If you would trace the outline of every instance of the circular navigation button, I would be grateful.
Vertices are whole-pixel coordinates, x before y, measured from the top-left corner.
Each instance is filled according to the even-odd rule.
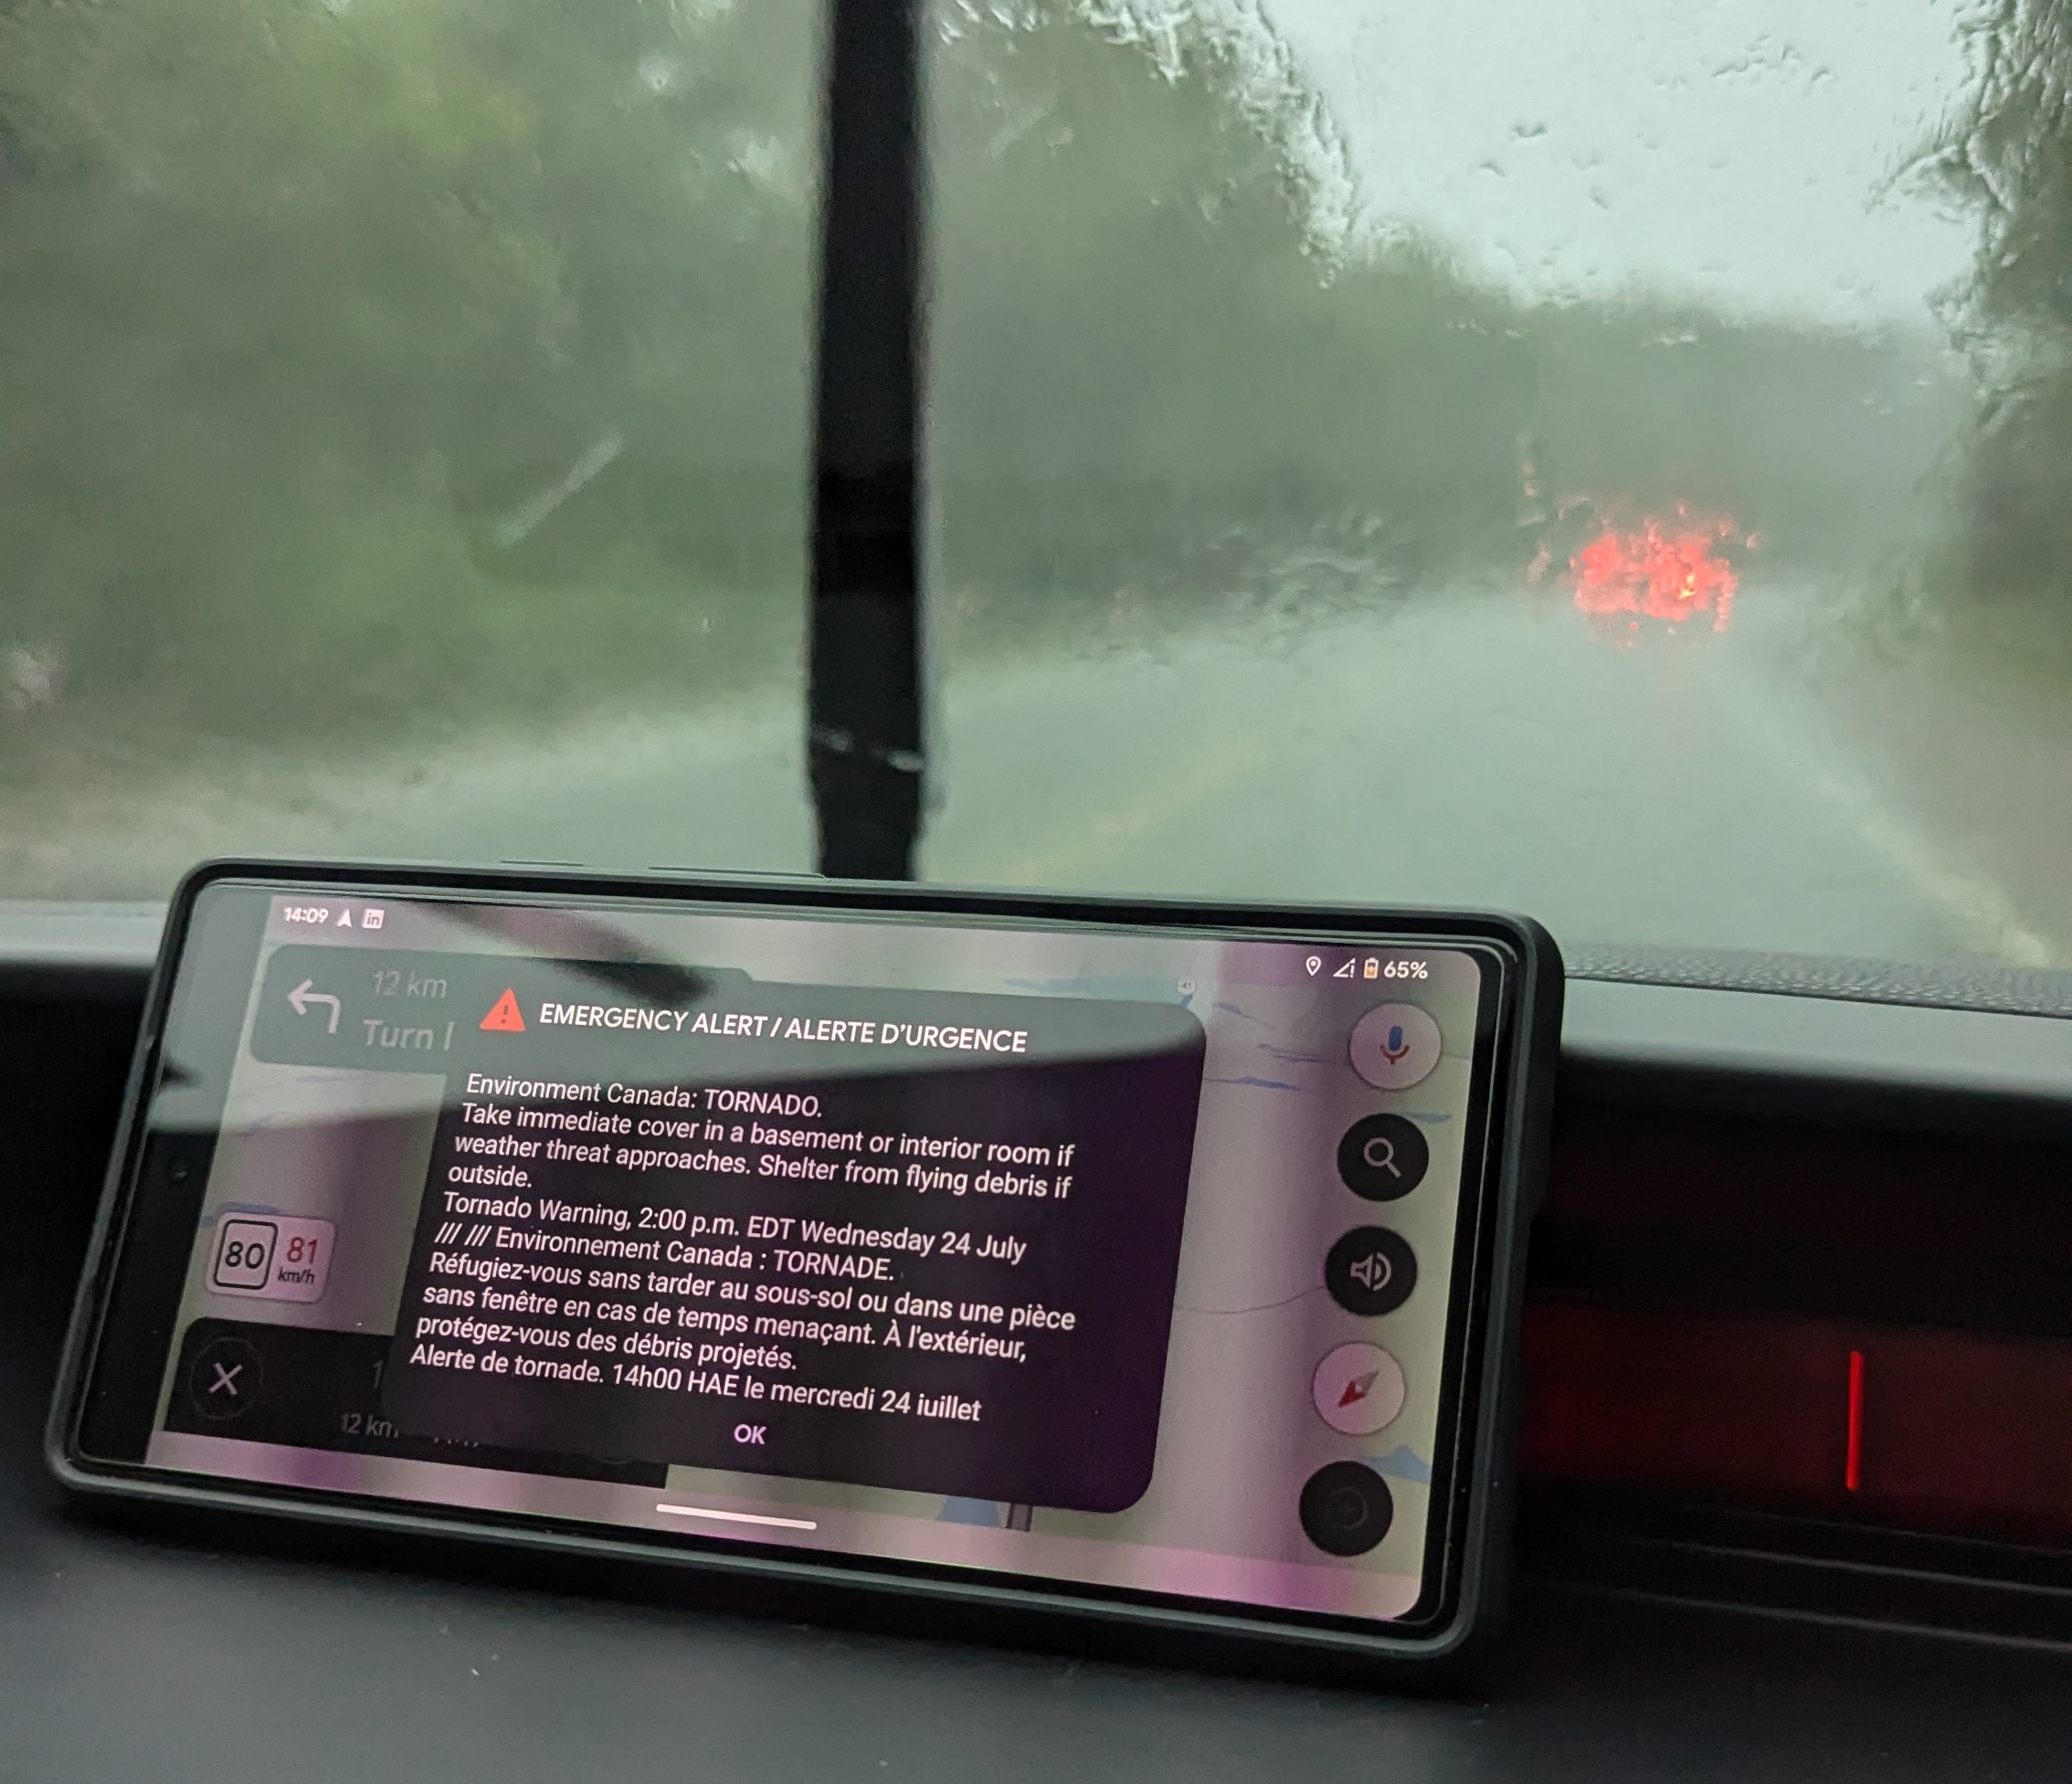
[[[1411,1087],[1426,1078],[1439,1062],[1442,1048],[1439,1026],[1424,1009],[1403,1002],[1379,1005],[1358,1022],[1350,1034],[1349,1050],[1351,1065],[1360,1077],[1379,1089],[1396,1090]]]
[[[196,1355],[188,1371],[187,1388],[192,1402],[204,1417],[226,1421],[243,1415],[256,1403],[263,1385],[263,1367],[258,1347],[242,1338],[222,1337],[206,1344]]]
[[[1320,1362],[1313,1376],[1312,1394],[1319,1416],[1333,1429],[1346,1435],[1370,1435],[1390,1424],[1401,1412],[1407,1392],[1401,1367],[1389,1353],[1371,1344],[1357,1342],[1337,1346]]]
[[[1375,1317],[1393,1312],[1408,1300],[1417,1283],[1417,1262],[1411,1248],[1401,1236],[1386,1229],[1369,1226],[1349,1230],[1331,1247],[1325,1262],[1325,1281],[1329,1293],[1340,1306],[1360,1317]]]
[[[1422,1130],[1409,1118],[1391,1114],[1377,1114],[1356,1122],[1342,1137],[1337,1151],[1337,1165],[1342,1182],[1356,1194],[1371,1201],[1389,1201],[1408,1194],[1422,1181],[1429,1166],[1429,1148]]]
[[[1393,1504],[1388,1486],[1378,1473],[1358,1462],[1342,1461],[1327,1464],[1309,1478],[1300,1495],[1299,1516],[1304,1531],[1313,1544],[1330,1555],[1348,1558],[1367,1553],[1383,1540],[1393,1520]]]

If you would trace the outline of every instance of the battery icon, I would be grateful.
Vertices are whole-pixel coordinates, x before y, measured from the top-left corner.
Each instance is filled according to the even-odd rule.
[[[1370,956],[1365,959],[1363,969],[1363,977],[1367,979],[1378,978],[1380,964],[1378,958]]]

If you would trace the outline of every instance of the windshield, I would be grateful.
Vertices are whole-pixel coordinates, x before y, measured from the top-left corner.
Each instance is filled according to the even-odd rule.
[[[929,673],[927,876],[975,881],[1527,909],[1564,941],[2048,967],[2072,949],[2064,786],[2072,784],[2072,334],[2067,333],[2066,22],[2055,0],[1863,9],[1369,0],[934,0],[924,14],[924,581]],[[242,850],[808,871],[814,861],[801,720],[823,17],[810,1],[119,0],[0,16],[0,895],[150,898],[202,853]]]

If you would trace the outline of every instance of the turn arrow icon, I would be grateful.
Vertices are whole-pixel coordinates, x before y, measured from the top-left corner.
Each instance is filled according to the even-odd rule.
[[[327,1032],[335,1035],[341,1014],[341,1001],[336,996],[314,991],[312,979],[305,978],[301,984],[287,994],[287,999],[298,1015],[307,1014],[310,1005],[319,1003],[330,1006]]]

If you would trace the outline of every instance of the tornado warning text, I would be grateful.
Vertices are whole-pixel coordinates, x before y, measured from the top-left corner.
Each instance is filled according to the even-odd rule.
[[[469,1035],[455,1050],[385,1387],[385,1410],[405,1430],[460,1441],[760,1472],[1092,1511],[1126,1508],[1150,1481],[1202,1064],[1203,1031],[1189,1012],[1168,1004],[773,987],[737,982],[675,1008],[572,995],[555,963],[530,963],[513,994],[525,1027]]]

